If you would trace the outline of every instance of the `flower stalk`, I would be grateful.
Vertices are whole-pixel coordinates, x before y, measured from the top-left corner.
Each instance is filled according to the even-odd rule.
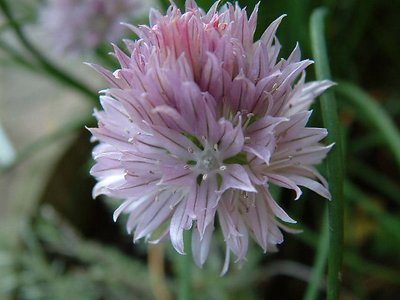
[[[327,159],[327,176],[330,183],[330,189],[332,196],[332,201],[328,204],[329,218],[329,247],[328,270],[328,285],[327,300],[334,300],[339,299],[340,294],[341,274],[343,243],[343,222],[344,206],[343,187],[344,173],[340,129],[336,101],[332,91],[329,91],[320,97],[321,109],[324,125],[328,130],[329,134],[327,138],[328,143],[336,143]],[[326,78],[331,78],[324,35],[324,18],[327,11],[323,8],[318,8],[313,13],[311,17],[310,28],[313,55],[316,62],[315,66],[317,79]]]

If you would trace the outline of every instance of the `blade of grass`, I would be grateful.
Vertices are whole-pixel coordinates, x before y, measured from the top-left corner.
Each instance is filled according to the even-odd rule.
[[[317,255],[315,259],[314,266],[312,273],[311,279],[308,285],[304,298],[306,300],[312,300],[317,299],[318,293],[326,266],[329,250],[329,244],[328,221],[328,214],[326,210],[324,217],[317,248]]]
[[[29,40],[24,33],[20,25],[16,20],[6,0],[0,0],[0,8],[3,14],[8,21],[16,36],[24,47],[33,55],[43,68],[45,70],[51,74],[60,81],[74,88],[79,91],[85,95],[90,99],[97,104],[98,100],[98,95],[90,90],[90,89],[78,80],[74,78],[63,70],[54,65],[51,61],[46,58]]]
[[[342,151],[338,117],[335,97],[332,91],[327,91],[321,98],[321,109],[324,125],[328,130],[329,134],[327,138],[329,143],[335,143],[335,146],[329,154],[326,162],[327,168],[327,176],[332,196],[332,201],[328,204],[329,216],[329,248],[328,271],[328,281],[327,300],[339,299],[340,291],[341,274],[343,243],[343,216],[344,212],[343,197],[343,180],[344,176]],[[310,24],[310,33],[312,46],[312,50],[315,61],[316,75],[318,80],[327,79],[331,78],[327,52],[324,37],[324,18],[327,11],[323,8],[317,8],[312,14]]]
[[[398,166],[400,167],[400,133],[396,126],[390,117],[378,103],[369,95],[355,85],[348,82],[341,82],[338,86],[337,91],[348,100],[350,101],[356,111],[357,111],[361,121],[365,122],[368,126],[372,126],[382,137],[394,156]]]

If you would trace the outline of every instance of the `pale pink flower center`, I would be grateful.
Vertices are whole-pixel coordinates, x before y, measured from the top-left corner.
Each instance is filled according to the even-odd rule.
[[[215,150],[207,149],[201,153],[201,155],[197,162],[196,166],[199,171],[206,174],[215,170],[219,168],[220,167],[220,163],[218,158],[217,157],[217,153]]]

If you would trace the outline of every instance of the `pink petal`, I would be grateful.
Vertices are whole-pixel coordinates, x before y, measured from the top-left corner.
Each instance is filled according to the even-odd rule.
[[[263,187],[262,189],[265,199],[267,202],[270,208],[277,217],[283,221],[290,223],[297,223],[296,221],[289,217],[285,211],[276,203],[267,188]]]
[[[249,192],[255,192],[257,191],[252,184],[246,171],[241,165],[235,164],[227,165],[225,170],[221,172],[222,178],[222,185],[218,193],[222,194],[222,193],[231,188],[233,189],[237,189]]]
[[[192,224],[191,218],[185,213],[187,203],[183,200],[177,207],[171,219],[170,228],[170,236],[172,244],[178,253],[185,254],[184,249],[183,234],[183,230],[189,230]]]
[[[211,222],[206,228],[203,236],[202,238],[198,230],[194,230],[192,234],[192,252],[194,260],[197,265],[197,266],[202,267],[206,260],[207,259],[210,248],[211,240],[214,229],[214,226]]]
[[[205,233],[207,227],[214,219],[218,203],[221,195],[217,191],[217,184],[215,175],[202,181],[200,185],[197,189],[197,198],[195,203],[194,212],[197,222],[197,226],[201,239],[202,239]]]

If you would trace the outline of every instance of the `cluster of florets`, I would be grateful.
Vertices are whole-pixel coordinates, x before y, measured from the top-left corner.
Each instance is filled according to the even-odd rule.
[[[165,16],[153,9],[150,13],[150,26],[130,27],[139,37],[137,41],[126,40],[128,55],[115,46],[114,53],[122,67],[113,73],[99,66],[93,66],[108,79],[110,87],[100,99],[104,111],[94,112],[100,126],[90,130],[99,142],[93,153],[96,163],[91,172],[99,180],[94,190],[94,195],[104,194],[122,199],[122,204],[115,212],[115,219],[122,213],[128,214],[127,228],[133,235],[135,241],[143,237],[155,243],[168,238],[179,253],[184,254],[183,231],[192,230],[192,251],[195,262],[201,266],[207,258],[217,217],[226,242],[226,257],[224,272],[228,266],[231,251],[240,262],[245,259],[250,235],[266,251],[272,251],[284,240],[280,229],[287,229],[283,222],[295,223],[274,200],[269,190],[270,185],[293,189],[298,199],[301,194],[300,186],[307,187],[326,198],[330,197],[325,181],[313,166],[321,162],[331,147],[319,143],[327,134],[326,129],[305,127],[311,113],[309,109],[315,98],[333,84],[328,81],[305,82],[305,70],[313,61],[301,59],[298,45],[287,59],[278,60],[280,45],[275,34],[282,17],[274,21],[266,30],[259,41],[253,42],[257,19],[257,6],[249,18],[244,8],[229,3],[218,10],[218,3],[214,4],[207,13],[198,8],[195,1],[188,0],[185,13],[172,4]]]

